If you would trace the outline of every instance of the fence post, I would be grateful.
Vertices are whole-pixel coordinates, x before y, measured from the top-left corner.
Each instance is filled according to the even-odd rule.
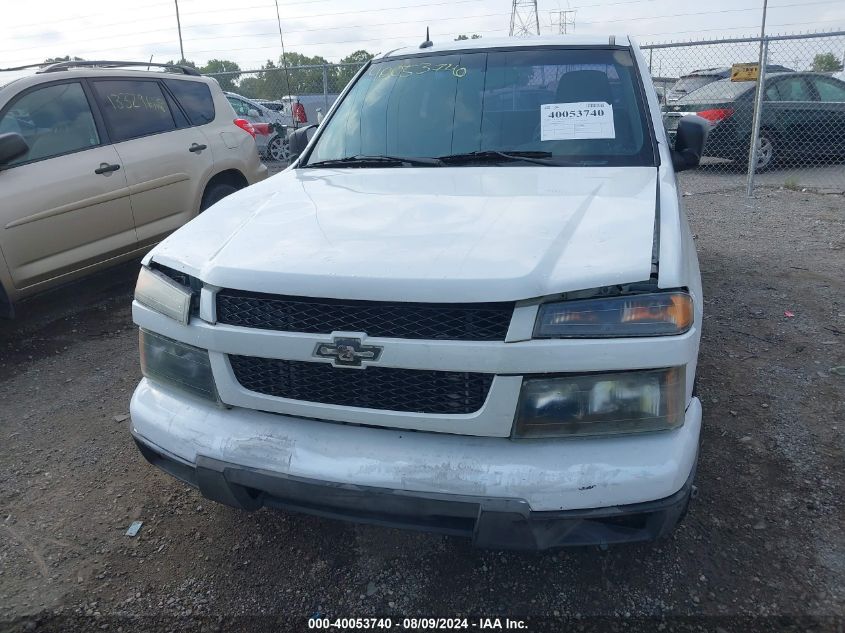
[[[653,48],[649,50],[649,74],[653,76],[652,64],[653,52]]]
[[[766,69],[768,54],[768,38],[762,38],[759,64],[759,71],[756,90],[753,117],[753,123],[750,149],[749,154],[747,185],[746,193],[747,197],[753,197],[754,180],[758,155],[759,136],[761,124]]]
[[[327,114],[329,108],[328,91],[328,66],[323,64],[322,74],[323,72],[323,86],[324,98],[325,106],[324,115]]]

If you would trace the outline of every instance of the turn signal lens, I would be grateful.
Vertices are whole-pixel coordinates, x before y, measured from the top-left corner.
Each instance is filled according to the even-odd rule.
[[[133,299],[144,305],[185,325],[189,323],[194,294],[191,288],[181,284],[157,270],[142,265],[137,282]]]
[[[689,330],[693,322],[693,301],[688,294],[680,292],[654,293],[597,299],[576,300],[540,305],[533,338],[591,338],[614,337],[660,336],[680,334]]]

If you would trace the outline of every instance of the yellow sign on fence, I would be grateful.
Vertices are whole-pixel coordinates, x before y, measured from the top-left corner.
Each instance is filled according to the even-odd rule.
[[[759,74],[759,65],[755,63],[741,63],[737,64],[733,64],[731,70],[731,81],[757,81]]]

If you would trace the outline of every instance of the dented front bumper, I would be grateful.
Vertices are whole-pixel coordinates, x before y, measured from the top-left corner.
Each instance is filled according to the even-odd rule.
[[[478,546],[539,549],[563,545],[615,543],[655,538],[669,532],[682,515],[688,502],[697,456],[701,417],[701,405],[694,397],[686,411],[685,425],[673,431],[614,437],[542,440],[516,440],[384,429],[316,421],[238,408],[222,409],[142,380],[131,403],[132,432],[146,458],[166,471],[198,488],[210,499],[251,510],[266,505],[350,520],[470,536]]]

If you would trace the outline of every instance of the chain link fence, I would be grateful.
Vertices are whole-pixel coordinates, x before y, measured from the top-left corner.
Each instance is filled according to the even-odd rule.
[[[684,188],[692,193],[736,186],[771,186],[845,192],[845,31],[838,32],[713,40],[680,43],[648,44],[642,46],[664,114],[664,122],[671,139],[682,115],[696,114],[709,120],[711,127],[701,168],[681,175]],[[267,138],[258,137],[259,148],[273,170],[283,167],[287,158],[286,135],[304,123],[318,123],[363,64],[333,64],[266,69],[213,75],[229,95],[236,112],[257,122],[270,122]],[[755,126],[755,99],[761,47],[765,60],[760,72],[763,89],[756,157],[750,162]]]
[[[821,33],[647,45],[642,46],[664,111],[664,123],[671,138],[682,115],[696,114],[708,120],[711,127],[701,168],[684,176],[684,184],[703,189],[742,185],[753,191],[755,185],[845,191],[845,76],[842,71],[845,63],[845,32]],[[761,108],[755,121],[757,80],[758,71],[762,88]],[[752,141],[759,120],[759,128],[756,155],[752,156]],[[761,51],[765,62],[760,65]]]

